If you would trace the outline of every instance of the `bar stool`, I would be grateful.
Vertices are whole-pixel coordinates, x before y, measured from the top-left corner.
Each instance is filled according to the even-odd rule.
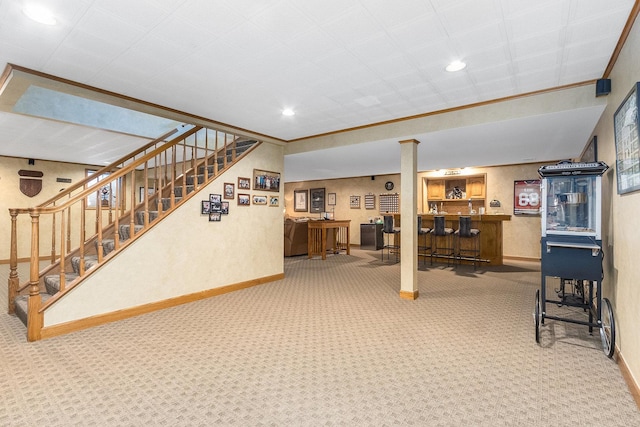
[[[445,227],[445,216],[434,216],[434,226],[431,230],[431,264],[433,264],[433,258],[438,257],[447,258],[447,265],[453,259],[455,250],[453,244],[453,229]],[[439,246],[443,239],[444,241],[443,246]]]
[[[459,229],[455,231],[454,235],[456,252],[456,258],[459,265],[462,259],[473,261],[474,271],[476,268],[476,263],[480,262],[480,229],[471,228],[471,216],[460,216],[459,221]],[[463,250],[462,246],[462,240],[466,239],[469,243]]]
[[[383,237],[386,236],[386,243],[382,249],[382,261],[384,261],[384,250],[387,249],[388,259],[390,259],[391,250],[395,251],[396,262],[398,262],[398,255],[400,248],[399,244],[400,227],[394,227],[394,220],[393,216],[383,216]],[[390,243],[391,235],[393,235],[393,244]]]
[[[417,228],[418,240],[417,253],[418,257],[423,257],[423,263],[426,263],[426,257],[430,255],[431,245],[429,239],[429,245],[427,242],[427,237],[430,233],[431,229],[427,227],[425,228],[422,227],[422,216],[419,215],[417,218]]]

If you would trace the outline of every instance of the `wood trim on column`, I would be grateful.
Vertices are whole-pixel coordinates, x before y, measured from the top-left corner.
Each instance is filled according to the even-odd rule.
[[[409,140],[405,140],[397,141],[401,144],[408,143],[413,143],[418,144],[421,142],[415,139],[407,139]]]
[[[399,294],[399,295],[401,299],[412,300],[416,300],[419,296],[419,292],[420,291],[416,290],[412,292],[401,290]]]

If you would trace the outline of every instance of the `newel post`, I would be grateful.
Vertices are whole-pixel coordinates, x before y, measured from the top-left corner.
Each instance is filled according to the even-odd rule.
[[[8,281],[8,313],[12,315],[15,311],[15,298],[16,298],[19,285],[19,279],[17,269],[17,218],[18,212],[14,209],[9,209],[11,218],[10,250],[10,271]]]
[[[29,291],[28,308],[27,331],[27,337],[28,341],[35,341],[41,339],[41,331],[43,324],[43,314],[39,312],[42,301],[39,286],[39,212],[30,212],[31,218],[31,247],[30,268]]]

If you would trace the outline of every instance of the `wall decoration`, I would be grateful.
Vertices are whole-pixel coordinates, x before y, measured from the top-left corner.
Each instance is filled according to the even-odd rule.
[[[360,196],[356,195],[352,195],[351,197],[350,195],[350,208],[355,209],[360,209]]]
[[[229,211],[229,205],[230,205],[229,201],[222,201],[221,204],[221,214],[226,215],[228,215]]]
[[[208,200],[205,200],[201,201],[201,214],[209,214],[211,210],[210,207],[210,201]]]
[[[253,195],[253,199],[252,204],[257,205],[266,205],[267,203],[267,196],[261,195]]]
[[[376,205],[375,199],[375,195],[374,195],[370,193],[364,196],[365,209],[371,210],[375,209],[375,203]]]
[[[234,199],[235,197],[235,185],[232,183],[225,183],[223,184],[224,192],[223,190],[224,198],[225,199]]]
[[[399,195],[396,193],[392,194],[380,194],[380,213],[399,213]]]
[[[308,212],[308,190],[294,190],[294,212]]]
[[[256,169],[254,169],[253,176],[253,189],[256,190],[266,191],[279,192],[280,188],[280,173]]]
[[[211,194],[209,195],[210,207],[210,211],[213,212],[220,212],[221,208],[221,195],[219,194]]]
[[[241,190],[250,190],[250,182],[251,182],[250,178],[238,177],[238,189]]]
[[[541,211],[541,180],[537,179],[538,180],[524,180],[514,181],[514,215],[539,215]]]
[[[336,204],[336,193],[328,193],[327,198],[327,204],[331,206],[335,206]]]
[[[617,189],[618,195],[640,190],[640,146],[638,124],[638,98],[640,91],[640,82],[635,84],[633,88],[618,109],[614,114],[614,126],[615,136]]]
[[[39,194],[42,188],[42,182],[43,172],[39,171],[19,170],[17,174],[21,177],[19,181],[19,187],[21,192],[25,195],[29,197],[33,197],[38,194]],[[27,178],[21,178],[23,177],[29,177]]]
[[[269,196],[269,206],[274,207],[278,207],[279,205],[279,196]]]
[[[309,212],[316,213],[325,212],[325,188],[316,188],[309,190],[310,203],[310,207]]]
[[[239,193],[237,199],[237,205],[240,206],[249,206],[250,204],[250,195],[248,194],[243,194]]]
[[[221,212],[210,212],[209,215],[209,221],[221,221]]]

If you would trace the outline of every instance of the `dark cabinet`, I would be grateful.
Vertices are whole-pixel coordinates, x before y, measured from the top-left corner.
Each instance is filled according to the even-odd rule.
[[[360,248],[370,250],[377,250],[382,249],[383,245],[383,236],[382,232],[383,228],[383,224],[368,223],[370,224],[361,224],[360,229]]]

